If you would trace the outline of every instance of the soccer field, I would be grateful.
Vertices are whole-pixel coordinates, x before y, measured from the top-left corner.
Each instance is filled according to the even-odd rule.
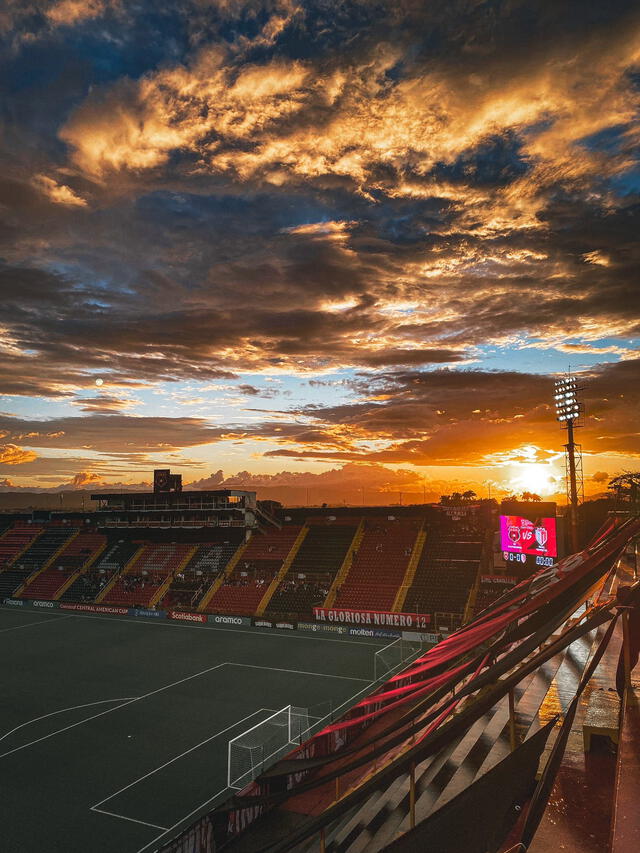
[[[331,700],[333,708],[347,707],[367,691],[373,679],[374,652],[390,641],[252,629],[198,626],[174,622],[0,608],[0,661],[2,676],[0,703],[0,827],[3,853],[137,853],[154,850],[178,829],[227,796],[227,742],[289,704],[309,709]]]

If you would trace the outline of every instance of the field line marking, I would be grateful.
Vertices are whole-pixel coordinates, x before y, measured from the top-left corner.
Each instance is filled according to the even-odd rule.
[[[144,853],[148,850],[161,839],[170,834],[195,814],[213,801],[222,794],[231,789],[225,787],[197,806],[190,812],[179,820],[171,827],[153,839],[135,853]],[[353,702],[359,696],[369,688],[375,684],[375,682],[369,682],[366,686],[354,694],[334,710],[333,715],[337,711]],[[332,714],[323,719],[331,720]]]
[[[224,733],[236,727],[246,720],[264,711],[268,711],[271,709],[260,708],[237,721],[218,732],[192,747],[184,751],[153,770],[140,777],[122,788],[103,799],[90,808],[95,810],[99,806],[104,803],[159,771],[181,758],[185,756]]]
[[[231,633],[247,634],[252,636],[275,637],[286,637],[290,639],[319,641],[352,645],[375,646],[383,646],[383,640],[378,642],[373,638],[374,642],[365,642],[355,639],[341,639],[319,636],[315,633],[303,634],[296,634],[294,638],[291,633],[283,633],[272,631],[264,631],[256,630],[250,631],[236,628],[210,627],[207,623],[206,627],[201,624],[196,625],[165,619],[132,619],[115,616],[100,616],[96,614],[72,613],[63,618],[95,619],[101,621],[116,621],[148,626],[203,630]],[[16,612],[2,605],[0,609]]]
[[[137,851],[135,853],[143,853],[162,838],[168,834],[173,832],[178,826],[189,819],[193,815],[201,809],[205,807],[219,796],[229,790],[227,786],[216,793],[199,805],[169,828],[153,839]]]
[[[49,618],[41,619],[37,621],[15,626],[0,629],[0,632],[10,631],[33,626],[59,621],[66,619],[71,618],[69,614],[61,617]]]
[[[138,697],[122,697],[117,699],[108,699],[87,703],[58,710],[33,719],[23,723],[17,726],[0,737],[0,741],[1,741],[20,729],[39,721],[55,715],[74,710],[112,702],[125,702]]]
[[[263,670],[275,671],[299,674],[311,675],[321,677],[364,682],[368,684],[372,683],[370,679],[366,679],[333,674],[325,673],[320,673],[308,671],[304,671],[274,667],[255,665],[244,663],[234,663],[231,665],[249,668],[255,668]]]
[[[1,754],[0,759],[47,739],[56,735],[62,733],[82,724],[117,710],[128,705],[159,693],[172,687],[190,680],[227,665],[230,662],[223,662],[199,672],[163,686],[140,696],[124,702],[114,708],[111,708],[60,729]]]
[[[166,830],[166,828],[159,825],[144,821],[132,818],[105,810],[99,809],[95,807],[91,807],[90,810],[95,811],[93,812],[104,814],[139,824],[157,829]]]

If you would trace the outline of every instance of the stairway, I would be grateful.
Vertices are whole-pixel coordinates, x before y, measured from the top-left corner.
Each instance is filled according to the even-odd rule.
[[[508,700],[504,697],[454,742],[416,767],[416,823],[424,820],[503,759],[510,752],[510,734]],[[327,853],[378,853],[400,835],[409,831],[409,778],[404,774],[370,796],[366,803],[327,829],[325,839]],[[578,682],[599,632],[593,631],[578,640],[522,680],[514,690],[516,726],[519,742],[534,733],[558,709],[552,702],[559,696],[560,706],[566,707],[572,690]],[[317,849],[317,838],[300,847],[307,853]]]
[[[283,562],[282,567],[267,589],[260,603],[256,612],[256,616],[262,616],[271,600],[273,595],[289,570],[296,556],[310,529],[306,523],[301,529],[286,558]]]
[[[362,518],[354,536],[354,538],[341,566],[332,583],[325,601],[322,607],[331,608],[335,601],[337,591],[347,578],[354,559],[354,555],[358,550],[365,533],[365,519]]]
[[[405,575],[396,595],[392,608],[392,612],[403,612],[403,608],[408,591],[413,582],[418,564],[423,551],[426,540],[426,532],[422,526],[416,539]]]
[[[102,602],[123,575],[129,573],[145,552],[148,546],[142,545],[138,549],[121,572],[115,572],[113,576],[97,596],[95,600],[96,604]]]
[[[214,581],[209,589],[206,591],[197,608],[197,612],[205,612],[208,605],[215,594],[222,585],[227,577],[231,575],[251,540],[241,543],[223,570]]]

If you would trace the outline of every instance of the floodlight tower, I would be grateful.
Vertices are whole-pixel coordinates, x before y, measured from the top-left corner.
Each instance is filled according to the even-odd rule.
[[[554,396],[557,419],[567,430],[568,441],[565,445],[565,463],[567,498],[570,511],[570,529],[572,552],[577,552],[579,548],[578,523],[578,506],[584,499],[584,488],[582,462],[582,448],[574,441],[574,428],[581,426],[580,420],[582,412],[582,406],[578,398],[578,392],[582,390],[575,377],[569,373],[554,383]]]

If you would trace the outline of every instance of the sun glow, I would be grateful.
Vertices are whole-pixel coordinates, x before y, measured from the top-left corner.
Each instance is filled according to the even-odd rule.
[[[557,492],[559,487],[557,471],[549,464],[537,463],[519,463],[514,466],[514,472],[509,481],[510,488],[517,493],[527,491],[543,497],[547,497]]]

